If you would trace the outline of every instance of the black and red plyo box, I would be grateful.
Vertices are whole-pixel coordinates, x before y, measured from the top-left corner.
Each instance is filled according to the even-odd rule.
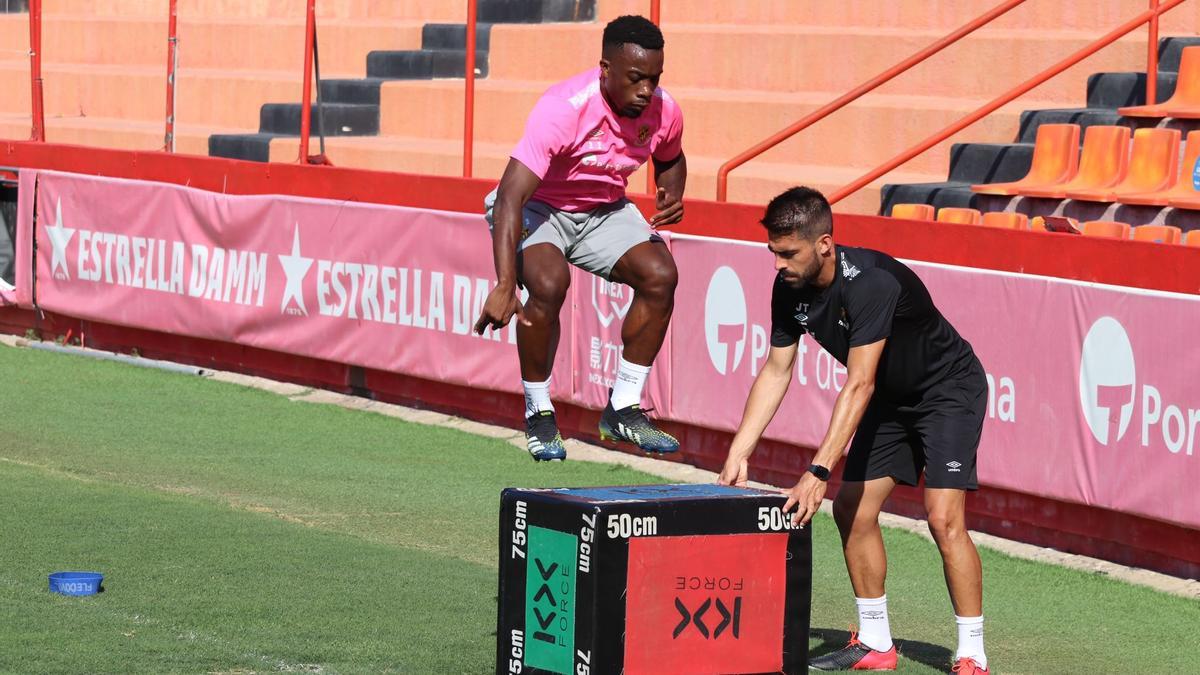
[[[811,530],[792,528],[782,509],[786,498],[777,492],[712,485],[648,485],[644,486],[555,489],[505,489],[501,496],[496,673],[577,675],[701,673],[806,673],[811,595]]]

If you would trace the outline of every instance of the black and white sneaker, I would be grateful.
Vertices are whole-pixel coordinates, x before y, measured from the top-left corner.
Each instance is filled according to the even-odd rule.
[[[559,431],[553,411],[541,411],[531,416],[526,418],[526,435],[528,451],[535,461],[558,461],[565,460],[566,453],[563,441]]]
[[[602,440],[613,440],[631,442],[645,452],[662,454],[673,453],[679,449],[679,443],[677,439],[655,427],[647,415],[647,411],[636,404],[618,410],[614,409],[610,400],[604,410],[599,422],[599,432]]]

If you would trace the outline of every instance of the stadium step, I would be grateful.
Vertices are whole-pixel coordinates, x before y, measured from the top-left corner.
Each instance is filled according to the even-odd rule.
[[[377,135],[379,128],[379,105],[351,103],[313,103],[310,108],[312,133],[328,136],[364,136]],[[302,104],[266,104],[261,108],[260,125],[260,133],[283,135],[299,135],[301,122]]]
[[[28,0],[0,0],[0,13],[23,13],[28,12]]]
[[[1029,110],[1022,113],[1017,141],[1023,143],[1033,143],[1036,137],[1037,127],[1043,124],[1062,124],[1067,123],[1080,125],[1081,131],[1091,126],[1109,126],[1121,124],[1128,124],[1128,120],[1120,116],[1114,108],[1067,108],[1065,109],[1051,109]]]
[[[371,78],[408,79],[461,78],[465,76],[465,50],[445,49],[422,49],[420,50],[380,51],[371,52],[367,57],[367,76]],[[484,50],[476,50],[475,77],[486,77],[488,69],[488,52]]]
[[[1027,143],[1008,144],[988,143],[960,143],[953,146],[950,153],[949,181],[971,184],[1008,182],[1018,180],[1027,174],[1032,163],[1033,144]]]
[[[1087,82],[1087,109],[1115,109],[1126,106],[1145,105],[1147,75],[1143,72],[1107,72],[1090,75]],[[1167,71],[1159,71],[1157,81],[1156,102],[1166,101],[1175,90],[1177,76],[1175,72]]]
[[[944,182],[896,184],[885,184],[881,191],[880,214],[889,214],[893,204],[929,204],[938,209],[945,207],[956,207],[975,208],[981,197],[972,192],[969,183],[946,181]]]
[[[465,77],[467,28],[465,24],[445,23],[426,23],[421,30],[421,49],[393,50],[373,50],[366,55],[366,79],[337,78],[319,83],[324,112],[323,119],[318,116],[316,103],[313,106],[313,133],[328,136],[371,136],[379,134],[381,86],[386,80],[424,80]],[[494,23],[538,23],[568,21],[592,21],[596,14],[596,0],[481,0],[478,5],[478,20],[476,36],[475,77],[488,77],[492,28]],[[271,103],[261,106],[259,133],[226,135],[210,140],[209,151],[211,155],[257,161],[269,161],[271,140],[280,135],[299,135],[302,104]]]

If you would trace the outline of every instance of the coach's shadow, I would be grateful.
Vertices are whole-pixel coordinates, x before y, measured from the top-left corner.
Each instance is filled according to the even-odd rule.
[[[894,639],[899,655],[927,666],[943,673],[951,672],[953,652],[943,646],[912,640]],[[843,630],[815,628],[810,631],[810,637],[819,639],[822,643],[811,648],[810,659],[839,649],[847,644],[850,638],[850,632]]]

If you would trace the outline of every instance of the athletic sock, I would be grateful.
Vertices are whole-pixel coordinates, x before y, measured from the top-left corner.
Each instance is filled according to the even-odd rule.
[[[621,358],[617,375],[610,399],[613,409],[619,410],[640,403],[643,388],[651,367],[631,363]]]
[[[986,670],[987,666],[987,660],[984,650],[984,631],[983,626],[984,616],[972,617],[963,617],[955,615],[958,631],[958,645],[955,659],[966,657],[974,659],[979,666]]]
[[[549,392],[550,386],[550,378],[543,382],[531,382],[522,380],[525,396],[526,408],[525,417],[528,418],[542,411],[554,411]]]
[[[885,595],[878,598],[871,599],[855,597],[859,618],[858,640],[871,649],[882,652],[888,652],[893,646],[887,612],[887,600]]]

